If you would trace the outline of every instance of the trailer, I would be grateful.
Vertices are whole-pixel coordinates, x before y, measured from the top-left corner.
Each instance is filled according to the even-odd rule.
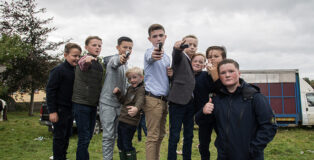
[[[299,73],[298,69],[276,69],[272,70],[241,70],[241,77],[247,82],[255,85],[259,87],[261,91],[267,98],[275,114],[277,122],[279,126],[287,126],[310,125],[314,125],[314,91],[312,87],[305,81],[299,77]]]

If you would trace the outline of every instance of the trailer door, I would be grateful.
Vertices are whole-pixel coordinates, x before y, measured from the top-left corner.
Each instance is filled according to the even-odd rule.
[[[309,122],[308,123],[312,125],[314,125],[314,93],[307,93],[306,96],[307,100],[306,113],[308,117]]]

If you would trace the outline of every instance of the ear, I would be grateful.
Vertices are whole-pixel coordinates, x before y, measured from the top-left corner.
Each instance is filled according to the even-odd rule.
[[[64,57],[66,58],[68,54],[69,53],[64,52]]]
[[[151,38],[150,35],[147,39],[151,42]]]
[[[119,45],[118,46],[117,44],[116,49],[119,50]]]
[[[164,35],[166,41],[167,38],[167,35]]]

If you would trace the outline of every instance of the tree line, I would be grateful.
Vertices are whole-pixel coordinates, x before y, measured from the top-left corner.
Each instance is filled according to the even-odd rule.
[[[65,41],[55,42],[48,41],[49,34],[57,29],[54,27],[49,27],[48,24],[52,23],[53,18],[40,18],[40,15],[45,13],[47,9],[43,8],[37,9],[37,4],[35,0],[11,0],[9,1],[1,1],[0,8],[1,19],[0,22],[1,33],[0,42],[0,66],[6,69],[4,72],[0,73],[0,97],[7,100],[11,94],[17,91],[23,90],[25,92],[30,93],[30,100],[29,115],[33,115],[34,101],[34,93],[36,89],[41,89],[45,87],[49,74],[49,70],[60,62],[59,55],[48,54],[49,51],[55,51],[61,45],[65,43]]]

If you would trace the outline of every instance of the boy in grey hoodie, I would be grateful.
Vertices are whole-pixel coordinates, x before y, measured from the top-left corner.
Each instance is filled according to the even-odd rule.
[[[118,49],[119,54],[114,55],[109,61],[106,68],[106,72],[104,84],[101,93],[99,101],[100,111],[99,116],[100,114],[100,120],[102,125],[103,133],[102,143],[103,157],[104,160],[109,160],[113,159],[113,153],[115,140],[117,133],[118,117],[120,113],[120,108],[121,104],[117,98],[112,92],[115,87],[119,88],[122,94],[125,94],[127,86],[127,80],[125,76],[125,73],[127,69],[127,61],[129,57],[127,55],[131,54],[133,45],[133,41],[128,37],[120,37],[118,40],[117,51]]]

